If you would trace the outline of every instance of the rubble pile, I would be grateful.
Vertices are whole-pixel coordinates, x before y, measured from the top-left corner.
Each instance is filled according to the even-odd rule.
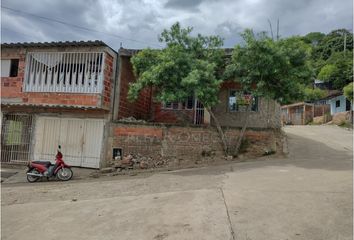
[[[119,120],[120,122],[131,123],[146,123],[146,122],[145,120],[137,119],[133,117],[126,117],[128,118],[124,118]]]
[[[117,169],[117,170],[134,169],[145,169],[158,168],[162,167],[166,165],[166,161],[161,159],[152,159],[151,157],[147,157],[139,154],[134,155],[130,154],[125,156],[120,160],[116,160],[110,163],[111,167]]]

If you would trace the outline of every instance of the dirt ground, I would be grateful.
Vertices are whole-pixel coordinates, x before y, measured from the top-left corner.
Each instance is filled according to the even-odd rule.
[[[312,240],[329,239],[348,240],[353,238],[353,221],[352,132],[335,126],[293,126],[283,128],[288,136],[289,157],[285,158],[266,157],[253,162],[233,163],[217,166],[166,172],[140,174],[136,176],[120,176],[68,182],[41,182],[33,184],[21,183],[2,183],[1,211],[2,239],[58,239],[64,237],[68,239],[149,239],[155,240],[170,239],[229,239],[252,240],[265,239]]]

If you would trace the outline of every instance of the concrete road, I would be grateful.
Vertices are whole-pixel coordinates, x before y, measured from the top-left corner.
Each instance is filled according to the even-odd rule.
[[[28,240],[41,238],[52,239],[150,239],[154,240],[173,239],[198,239],[283,240],[352,239],[353,214],[352,203],[353,190],[352,165],[352,132],[333,126],[299,126],[284,128],[288,136],[289,158],[269,158],[247,163],[231,163],[227,165],[127,177],[101,178],[90,181],[74,181],[66,183],[2,184],[2,239],[7,240],[24,239]]]

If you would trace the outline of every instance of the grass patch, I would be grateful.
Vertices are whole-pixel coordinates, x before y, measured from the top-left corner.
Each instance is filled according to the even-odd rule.
[[[346,122],[342,122],[337,126],[344,128],[348,128],[352,129],[353,127],[353,125],[349,122],[348,122],[344,121]]]

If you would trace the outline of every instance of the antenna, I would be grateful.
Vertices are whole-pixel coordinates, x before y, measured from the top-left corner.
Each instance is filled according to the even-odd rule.
[[[277,34],[276,37],[278,41],[279,39],[279,17],[277,20]]]
[[[268,22],[270,26],[271,36],[274,41],[274,37],[272,27],[271,21],[268,19]]]

